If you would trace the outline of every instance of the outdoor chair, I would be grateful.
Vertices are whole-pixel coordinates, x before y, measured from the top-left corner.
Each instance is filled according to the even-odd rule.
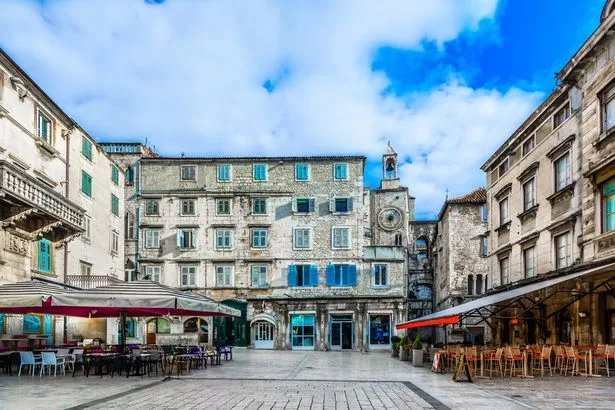
[[[77,365],[81,365],[83,371],[85,376],[85,372],[84,353],[84,349],[74,349],[71,355],[73,361],[71,365],[72,365],[72,375],[74,378],[76,367]]]
[[[563,371],[566,358],[565,349],[564,351],[564,346],[560,345],[556,345],[555,347],[554,345],[555,359],[555,371],[559,370],[560,374],[561,375]]]
[[[122,375],[122,371],[126,371],[126,377],[129,377],[129,375],[131,368],[129,360],[126,356],[121,355],[114,358],[109,365],[109,370],[111,378],[113,378],[115,373],[121,376]]]
[[[549,368],[550,375],[553,376],[553,370],[551,366],[551,347],[543,346],[541,353],[532,353],[532,368],[533,372],[537,370],[540,366],[541,377],[544,377],[544,364],[546,360]]]
[[[28,352],[20,351],[20,364],[19,369],[18,376],[21,376],[22,368],[25,366],[29,366],[29,371],[31,376],[34,376],[35,368],[37,365],[41,365],[41,359],[35,357],[33,352]]]
[[[51,352],[42,352],[41,370],[40,371],[39,377],[42,377],[42,375],[47,369],[51,375],[51,367],[55,368],[54,369],[54,378],[57,374],[57,368],[60,367],[62,374],[65,374],[65,363],[64,358],[58,358],[55,353]]]
[[[615,351],[615,347],[607,345],[599,345],[597,350],[595,354],[593,354],[593,358],[595,361],[595,368],[598,372],[603,369],[606,370],[607,377],[610,377],[610,371],[609,360],[614,360]],[[601,364],[602,363],[605,365],[601,366]]]
[[[486,366],[488,362],[489,368],[489,377],[492,377],[493,369],[495,363],[496,373],[503,377],[502,364],[502,357],[504,348],[499,347],[501,348],[497,348],[495,353],[491,352],[492,353],[484,353],[483,360]]]
[[[217,348],[218,352],[221,357],[224,357],[225,360],[232,360],[232,346],[220,345]]]
[[[513,374],[517,375],[517,371],[523,372],[523,363],[524,359],[520,352],[519,348],[514,349],[507,345],[504,349],[504,374],[506,374],[510,363],[510,377],[512,378]]]
[[[571,346],[567,346],[565,349],[566,353],[566,362],[564,372],[565,376],[566,375],[570,366],[571,375],[572,377],[576,372],[578,375],[580,368],[579,362],[581,359],[584,363],[584,372],[587,372],[587,354],[580,354],[575,348]]]

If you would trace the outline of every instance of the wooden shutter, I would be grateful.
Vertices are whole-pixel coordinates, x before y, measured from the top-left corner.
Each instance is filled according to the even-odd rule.
[[[315,200],[314,198],[310,198],[308,199],[309,207],[309,212],[311,213],[315,211]]]
[[[291,203],[291,209],[293,213],[296,213],[297,211],[297,198],[292,198]]]
[[[357,269],[356,265],[352,264],[348,266],[348,285],[352,286],[356,286],[357,284]]]
[[[310,286],[318,286],[318,269],[317,265],[310,265],[309,272],[309,282]]]
[[[38,254],[38,270],[45,272],[50,272],[50,243],[48,240],[42,239],[39,241]]]
[[[177,235],[177,246],[181,248],[183,247],[184,241],[184,231],[182,230],[178,230]]]
[[[349,212],[351,212],[353,209],[353,198],[351,197],[347,199],[348,211]]]
[[[297,286],[298,281],[297,278],[297,266],[295,265],[289,265],[288,268],[288,286],[290,287]]]
[[[331,212],[335,212],[335,198],[330,198],[329,207],[329,211]]]
[[[332,264],[328,264],[326,268],[326,282],[327,286],[334,286],[335,284],[335,266]]]

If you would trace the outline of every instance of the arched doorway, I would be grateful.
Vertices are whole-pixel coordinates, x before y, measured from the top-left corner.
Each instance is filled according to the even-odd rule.
[[[169,320],[162,318],[154,318],[147,321],[146,326],[146,344],[156,344],[156,333],[171,333],[170,324]]]
[[[247,320],[247,303],[235,300],[225,300],[220,303],[238,310],[242,313],[240,317],[223,317],[217,316],[213,318],[214,331],[213,336],[213,343],[216,345],[223,344],[233,346],[239,346],[243,347],[247,346],[250,340],[250,326]]]
[[[250,322],[251,326],[252,343],[255,349],[275,349],[275,338],[277,330],[277,321],[274,316],[268,313],[257,314]]]
[[[193,317],[184,321],[184,333],[198,333],[199,343],[209,343],[209,323],[203,318],[197,317]]]

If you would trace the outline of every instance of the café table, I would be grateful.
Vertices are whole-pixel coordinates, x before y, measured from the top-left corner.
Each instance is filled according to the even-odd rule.
[[[107,375],[109,368],[109,362],[114,358],[118,356],[118,353],[104,352],[94,352],[96,353],[83,354],[84,360],[90,360],[94,359],[94,365],[96,366],[96,370],[94,374],[102,377],[103,373],[103,367],[106,363],[107,367]],[[86,373],[86,377],[89,376],[89,365]]]
[[[587,377],[601,377],[601,374],[594,373],[593,368],[593,350],[597,348],[597,346],[576,346],[581,351],[585,351],[588,356],[586,366],[586,372],[580,372],[577,374]]]

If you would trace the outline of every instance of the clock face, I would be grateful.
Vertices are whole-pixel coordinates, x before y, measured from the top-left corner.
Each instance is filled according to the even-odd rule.
[[[380,211],[378,217],[378,221],[380,226],[384,229],[389,230],[393,230],[399,228],[402,222],[402,217],[401,213],[398,209],[394,208],[388,208]]]

